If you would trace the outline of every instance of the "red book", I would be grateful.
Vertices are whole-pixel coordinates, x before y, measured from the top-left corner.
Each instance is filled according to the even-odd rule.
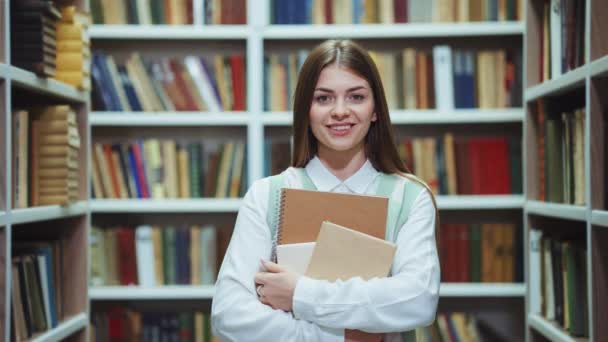
[[[107,164],[110,171],[110,176],[112,184],[113,194],[114,192],[114,198],[121,198],[120,193],[121,194],[119,185],[117,169],[118,165],[114,165],[112,157],[112,150],[111,145],[107,144],[103,144],[104,156]]]
[[[135,159],[137,178],[142,198],[150,198],[150,194],[148,184],[144,167],[143,162],[143,157],[141,149],[139,143],[134,143],[130,145]]]
[[[135,254],[135,234],[134,229],[122,227],[117,229],[116,235],[117,237],[119,268],[119,276],[121,285],[138,285],[136,257]]]
[[[470,266],[469,249],[470,242],[469,233],[469,229],[468,225],[464,224],[458,224],[458,246],[459,259],[459,281],[464,282],[470,282]]]
[[[495,176],[496,184],[496,194],[511,194],[511,179],[510,172],[509,157],[508,144],[506,138],[502,137],[500,138],[496,138],[494,144],[494,159],[492,163],[496,171],[496,178]]]
[[[394,22],[397,23],[406,23],[408,22],[407,17],[407,0],[394,0],[393,4],[394,8],[394,17],[395,15]]]
[[[233,111],[244,111],[246,107],[245,100],[246,99],[245,92],[245,74],[244,57],[241,55],[231,55],[229,58],[231,69],[231,76],[233,88],[233,94],[234,100]]]
[[[235,4],[236,8],[236,13],[237,20],[234,24],[243,24],[243,25],[247,23],[247,1],[245,0],[233,0],[238,2],[239,3]]]
[[[112,308],[108,311],[106,315],[108,323],[108,336],[110,341],[121,341],[125,340],[124,331],[125,331],[124,322],[125,322],[124,317],[124,312],[122,308],[117,306]]]
[[[191,92],[193,91],[189,85],[185,81],[183,73],[187,71],[182,67],[182,63],[172,58],[169,62],[170,67],[172,71],[178,88],[181,92],[184,97],[186,102],[186,106],[185,110],[191,111],[195,111],[200,110],[197,105],[195,101]]]
[[[480,154],[481,154],[481,146],[482,142],[477,138],[475,139],[470,139],[468,143],[469,155],[469,162],[471,186],[471,194],[476,195],[482,194],[482,162]]]
[[[325,23],[328,24],[332,24],[334,23],[333,18],[333,10],[332,12],[333,6],[333,0],[325,0]]]
[[[470,174],[470,164],[468,152],[468,146],[467,142],[463,139],[454,139],[454,145],[456,164],[457,186],[457,194],[462,195],[471,194],[470,183],[471,185]]]

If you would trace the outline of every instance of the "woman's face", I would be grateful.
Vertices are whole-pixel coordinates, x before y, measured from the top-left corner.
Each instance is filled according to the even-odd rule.
[[[372,122],[377,119],[374,109],[373,93],[367,81],[350,70],[333,63],[322,70],[316,85],[310,110],[310,124],[312,131],[318,142],[319,154],[342,152],[358,152],[364,149],[365,137]]]

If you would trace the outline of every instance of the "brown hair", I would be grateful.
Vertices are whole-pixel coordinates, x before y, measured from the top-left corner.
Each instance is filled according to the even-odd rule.
[[[293,124],[293,155],[291,166],[303,168],[317,154],[317,142],[310,127],[310,118],[309,114],[314,92],[320,73],[326,66],[337,63],[355,73],[367,81],[372,90],[377,120],[372,122],[365,138],[365,153],[367,158],[376,170],[388,174],[399,174],[422,185],[428,190],[437,211],[437,206],[435,198],[431,190],[426,183],[411,173],[399,156],[396,146],[387,103],[380,76],[376,66],[372,59],[365,49],[351,40],[327,40],[313,49],[306,59],[300,70],[294,97]],[[439,225],[439,217],[436,211],[436,229]]]

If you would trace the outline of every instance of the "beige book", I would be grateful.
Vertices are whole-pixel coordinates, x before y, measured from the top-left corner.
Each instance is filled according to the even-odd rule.
[[[188,151],[185,144],[179,144],[177,154],[178,169],[179,179],[178,178],[179,190],[179,198],[191,198],[190,189],[190,168],[189,164]]]
[[[222,150],[220,165],[218,170],[217,185],[215,197],[218,198],[227,198],[228,185],[230,172],[233,156],[235,142],[227,142],[223,147],[223,152]]]
[[[102,186],[101,177],[99,166],[97,163],[97,159],[94,154],[90,156],[91,162],[91,174],[93,190],[96,199],[102,199],[106,197]]]
[[[393,243],[326,221],[322,224],[310,262],[306,272],[307,276],[317,279],[321,279],[330,281],[345,280],[355,277],[360,277],[366,280],[374,278],[388,277],[396,249]]]
[[[161,154],[161,142],[157,139],[146,139],[144,142],[144,153],[146,162],[145,166],[147,178],[149,181],[149,186],[151,189],[151,194],[152,198],[159,199],[164,198],[165,195],[162,177],[163,169],[163,162]]]
[[[118,271],[117,248],[117,244],[116,229],[108,229],[104,231],[105,241],[105,252],[107,272],[106,285],[119,285]]]
[[[139,78],[139,74],[135,65],[132,58],[129,58],[125,64],[128,76],[131,81],[134,90],[138,99],[140,100],[143,111],[148,112],[154,111],[154,106],[151,101],[150,97],[143,85],[144,82]]]
[[[68,157],[69,156],[56,156],[52,157],[41,157],[39,160],[39,164],[40,168],[61,168],[66,167],[69,169],[78,169],[79,165],[79,161],[72,156]]]
[[[446,170],[447,182],[448,195],[457,195],[457,174],[455,157],[454,144],[454,137],[452,133],[446,133],[444,136],[444,142],[445,170]]]
[[[71,202],[76,202],[77,198],[67,195],[46,195],[40,194],[38,201],[38,205],[42,206],[49,205],[63,205],[67,204]]]
[[[234,198],[238,197],[243,174],[242,170],[244,166],[245,145],[242,141],[235,144],[234,160],[233,164],[231,168],[232,169],[230,183],[230,191],[228,195],[229,197]]]
[[[47,134],[64,134],[69,132],[70,127],[78,128],[75,127],[75,123],[71,123],[66,120],[40,120],[44,124],[40,128],[40,132],[42,135]]]
[[[313,24],[326,24],[325,19],[325,1],[327,0],[313,0],[312,12],[312,16]]]
[[[157,226],[152,226],[152,238],[154,254],[154,262],[156,282],[157,286],[165,285],[164,280],[163,254],[162,243],[162,233],[161,228]]]
[[[416,51],[412,48],[407,48],[402,51],[403,56],[402,60],[403,64],[403,89],[404,109],[417,109],[416,92],[416,71]]]
[[[232,100],[231,95],[232,89],[229,89],[226,77],[226,72],[224,62],[224,56],[220,55],[215,55],[213,59],[214,66],[215,70],[216,81],[222,103],[222,108],[225,110],[231,110],[233,106],[232,105]]]
[[[202,312],[198,311],[194,313],[194,342],[205,342],[204,339],[204,317]]]
[[[67,188],[77,188],[78,186],[78,181],[65,179],[41,179],[39,182],[39,187],[42,188],[62,187]]]
[[[385,24],[393,24],[395,15],[394,10],[393,1],[379,1],[378,4],[379,15],[380,19],[380,23]]]
[[[190,228],[190,285],[201,285],[201,276],[200,272],[201,268],[201,243],[200,239],[201,231],[199,226],[195,225]]]
[[[118,195],[114,193],[111,178],[111,172],[109,168],[108,164],[103,151],[103,144],[99,143],[95,143],[93,149],[94,147],[94,152],[93,156],[99,169],[100,179],[104,190],[105,198],[118,198]]]
[[[309,264],[310,264],[310,260],[316,244],[315,242],[305,242],[303,243],[298,243],[277,245],[277,263],[282,266],[290,270],[299,274],[305,274]]]
[[[112,162],[114,166],[117,180],[118,180],[118,184],[120,193],[120,198],[125,198],[125,199],[129,197],[127,186],[123,175],[125,174],[127,170],[124,170],[120,161],[120,157],[118,151],[112,148],[111,154]]]
[[[138,53],[134,53],[130,58],[134,66],[136,72],[140,81],[143,82],[142,85],[144,90],[149,97],[150,100],[153,107],[153,111],[163,111],[164,109],[160,99],[154,90],[152,84],[153,81],[150,77],[148,73],[141,57]]]
[[[75,148],[71,146],[51,145],[46,146],[42,144],[39,148],[39,153],[40,157],[55,156],[60,156],[77,157],[78,155],[79,149]]]
[[[66,168],[40,168],[39,173],[39,179],[50,178],[61,178],[78,179],[78,170],[73,170]]]
[[[15,190],[15,198],[16,200],[14,206],[17,208],[24,208],[28,207],[29,184],[28,179],[29,162],[28,155],[30,139],[28,139],[29,135],[29,112],[24,110],[20,110],[14,113],[13,131],[16,135],[13,139],[14,144],[13,149],[13,167],[14,177],[13,175]]]
[[[175,141],[171,140],[166,140],[161,143],[162,145],[162,153],[164,176],[164,181],[166,189],[166,196],[169,198],[178,198],[177,166],[176,153],[176,145]]]

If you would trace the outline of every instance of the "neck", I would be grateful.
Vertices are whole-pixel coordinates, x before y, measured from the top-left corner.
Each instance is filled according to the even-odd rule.
[[[327,150],[320,147],[317,154],[319,159],[326,168],[335,176],[342,181],[346,180],[360,169],[366,163],[366,156],[363,148],[355,149],[348,151],[339,151],[341,152]]]

